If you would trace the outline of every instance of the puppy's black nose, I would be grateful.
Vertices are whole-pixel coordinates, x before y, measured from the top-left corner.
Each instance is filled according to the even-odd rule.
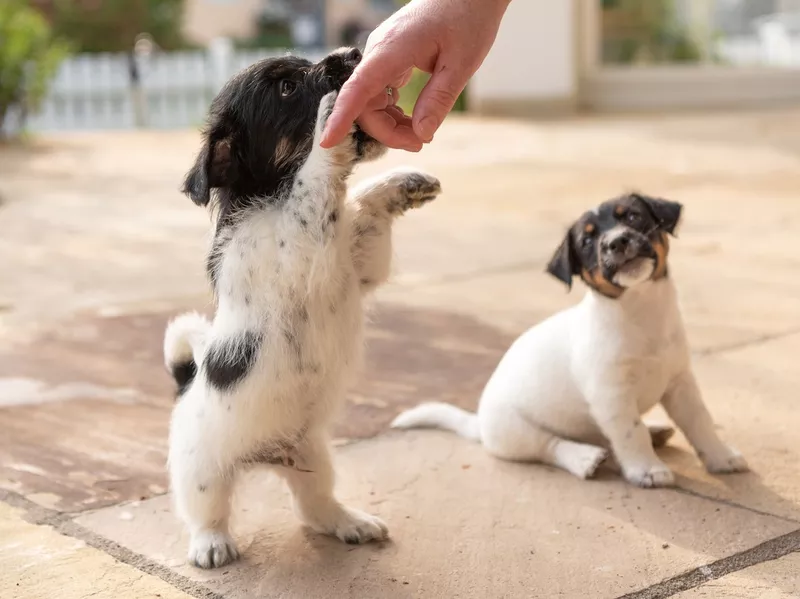
[[[345,62],[352,64],[354,66],[358,64],[362,58],[362,54],[360,50],[356,48],[352,48],[346,52],[344,56]]]
[[[622,234],[614,239],[608,243],[608,248],[611,252],[616,253],[625,253],[629,246],[631,241],[630,237],[626,234]]]

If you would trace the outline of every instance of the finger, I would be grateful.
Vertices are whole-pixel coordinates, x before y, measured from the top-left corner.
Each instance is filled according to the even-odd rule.
[[[374,97],[370,99],[365,108],[365,112],[368,111],[382,110],[386,108],[392,102],[390,102],[393,98],[393,96],[389,96],[386,90]]]
[[[402,125],[412,127],[412,118],[404,113],[402,107],[395,105],[391,105],[386,108],[385,112],[394,118],[398,125]]]
[[[369,135],[388,147],[416,152],[421,149],[422,143],[417,137],[413,130],[410,118],[394,109],[397,107],[390,106],[386,110],[363,113],[359,121],[359,126]]]
[[[413,74],[413,69],[408,69],[403,75],[394,81],[391,85],[394,88],[401,88],[408,84]]]
[[[415,105],[413,113],[413,128],[419,138],[425,142],[430,142],[447,115],[452,109],[459,95],[463,91],[468,77],[452,68],[445,67],[439,68],[437,64],[437,69],[422,90]]]
[[[398,63],[396,57],[397,53],[389,51],[376,51],[364,58],[344,85],[340,91],[333,110],[327,122],[321,143],[322,147],[331,147],[342,141],[349,131],[352,124],[365,109],[369,101],[381,92],[385,93],[387,82],[399,77],[396,73],[404,73],[409,67],[404,63]]]

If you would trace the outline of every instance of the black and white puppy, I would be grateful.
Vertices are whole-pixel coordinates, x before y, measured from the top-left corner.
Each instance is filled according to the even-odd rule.
[[[674,474],[657,456],[653,447],[664,444],[675,430],[669,427],[647,426],[640,417],[660,402],[688,439],[709,471],[718,473],[746,471],[748,466],[740,454],[720,441],[691,368],[690,353],[673,281],[667,274],[668,236],[674,234],[683,207],[678,203],[631,193],[606,202],[581,216],[572,226],[547,267],[548,272],[570,286],[575,274],[590,287],[582,302],[543,321],[520,336],[508,350],[484,389],[476,415],[448,404],[426,403],[399,415],[392,425],[397,428],[441,427],[481,442],[491,454],[503,459],[540,462],[556,466],[582,478],[591,477],[611,447],[626,479],[641,487],[671,486]]]
[[[362,357],[362,296],[385,281],[390,272],[392,218],[433,198],[440,192],[439,182],[429,175],[409,170],[391,172],[358,186],[347,200],[346,182],[356,163],[381,155],[386,149],[355,127],[342,144],[323,150],[318,142],[339,90],[361,58],[359,51],[346,49],[332,53],[317,64],[293,56],[259,62],[233,78],[213,101],[200,155],[187,176],[184,190],[197,205],[212,207],[217,221],[207,265],[217,302],[213,322],[195,313],[183,314],[168,325],[164,342],[165,360],[178,385],[180,395],[172,416],[169,445],[169,467],[175,506],[191,533],[189,561],[202,568],[220,567],[238,556],[228,528],[232,486],[238,470],[252,464],[270,465],[287,481],[299,517],[311,528],[354,544],[387,537],[387,527],[379,518],[343,505],[334,497],[334,476],[326,430]]]

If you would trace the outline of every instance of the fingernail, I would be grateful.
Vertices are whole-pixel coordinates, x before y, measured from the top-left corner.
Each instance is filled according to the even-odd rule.
[[[434,134],[438,128],[438,124],[435,118],[430,116],[424,118],[420,121],[419,126],[420,134],[423,140],[427,143],[432,141]]]

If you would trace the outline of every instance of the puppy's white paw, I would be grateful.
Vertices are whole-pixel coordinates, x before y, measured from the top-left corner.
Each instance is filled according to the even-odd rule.
[[[749,472],[749,467],[744,457],[738,451],[733,448],[726,447],[724,452],[714,455],[705,455],[701,456],[705,466],[708,472],[718,474]]]
[[[582,479],[588,479],[594,476],[599,466],[607,459],[609,452],[605,449],[588,445],[575,449],[573,457],[571,456],[568,470],[576,476]]]
[[[417,170],[400,170],[391,175],[391,180],[397,187],[399,193],[395,201],[389,205],[389,212],[397,214],[402,213],[410,209],[417,208],[435,199],[442,191],[440,182],[436,177]]]
[[[339,506],[324,518],[316,517],[307,520],[307,524],[316,531],[325,534],[335,536],[345,543],[352,544],[360,544],[375,540],[385,540],[388,536],[388,527],[381,519],[359,510],[342,506]]]
[[[205,569],[218,568],[238,559],[239,555],[234,542],[229,534],[220,531],[206,530],[195,533],[191,539],[188,559],[190,563],[197,567]]]
[[[664,464],[659,464],[648,467],[643,467],[629,468],[624,469],[625,478],[631,483],[642,488],[653,488],[673,486],[675,483],[674,476],[670,469]]]

